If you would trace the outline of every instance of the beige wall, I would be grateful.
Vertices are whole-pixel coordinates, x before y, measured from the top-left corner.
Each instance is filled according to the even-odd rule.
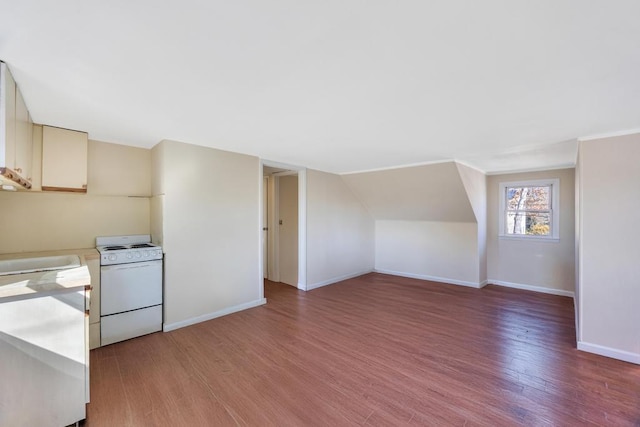
[[[380,272],[475,287],[479,287],[478,251],[477,240],[477,223],[449,222],[403,221],[377,220],[375,235],[375,269]]]
[[[48,193],[18,193],[0,192],[0,254],[12,253],[87,248],[95,247],[96,236],[126,234],[149,234],[149,202],[147,198],[109,197],[62,193],[58,194]]]
[[[579,142],[579,202],[580,206],[579,243],[579,299],[580,333],[578,339],[578,348],[640,364],[640,229],[635,222],[640,213],[640,169],[638,161],[640,157],[640,134]]]
[[[484,284],[487,279],[487,179],[485,174],[475,169],[460,164],[456,164],[476,219],[477,229],[478,265],[478,280],[480,284]]]
[[[463,222],[475,222],[475,217],[471,204],[467,195],[455,162],[443,163],[370,172],[350,174],[342,176],[344,180],[367,208],[370,214],[377,220],[405,220],[428,221]]]
[[[296,287],[298,286],[298,178],[297,174],[277,177],[279,189],[278,193],[279,207],[278,211],[279,215],[277,228],[279,235],[278,241],[279,251],[278,257],[280,282]]]
[[[90,140],[88,148],[88,185],[87,194],[41,192],[41,176],[42,126],[34,126],[34,190],[15,192],[0,191],[0,253],[8,253],[85,248],[95,247],[95,237],[105,235],[136,234],[148,234],[150,230],[149,184],[150,150],[111,144]]]
[[[374,266],[374,221],[363,205],[350,190],[340,176],[313,170],[307,170],[307,289],[311,289],[364,273],[372,271]]]
[[[88,194],[135,196],[149,197],[151,193],[151,150],[89,140],[88,149]]]
[[[493,283],[520,286],[565,295],[573,295],[575,284],[575,210],[574,168],[524,173],[493,175],[488,177],[488,227],[488,283]],[[503,239],[498,237],[499,207],[499,182],[506,182],[546,179],[560,179],[560,238],[558,242]]]
[[[163,234],[163,227],[164,221],[163,217],[164,209],[164,195],[153,195],[150,200],[150,231],[152,242],[158,245],[163,246],[164,235]]]
[[[346,175],[342,177],[375,219],[375,269],[382,272],[432,280],[437,280],[477,287],[486,279],[486,250],[486,183],[484,173],[453,162],[435,164]]]
[[[575,180],[575,187],[574,191],[575,203],[574,202],[575,212],[574,220],[575,218],[574,230],[575,236],[574,249],[575,253],[574,256],[575,260],[574,267],[574,297],[575,319],[577,341],[580,341],[580,303],[581,299],[580,290],[580,279],[581,275],[580,270],[580,259],[581,255],[580,248],[580,239],[581,234],[580,230],[581,224],[581,212],[580,191],[581,187],[580,170],[580,155],[578,150],[575,172],[574,174]]]
[[[259,160],[255,157],[172,141],[163,141],[153,148],[153,165],[158,168],[152,175],[157,179],[161,177],[165,185],[152,184],[155,190],[162,190],[164,194],[156,194],[152,204],[154,221],[162,219],[162,225],[153,224],[154,235],[161,235],[165,258],[165,330],[170,330],[264,303],[262,278],[259,272],[260,244],[259,190],[262,180]]]
[[[154,146],[151,151],[151,192],[152,196],[156,196],[165,194],[165,168],[169,168],[166,158],[165,144],[159,143]]]

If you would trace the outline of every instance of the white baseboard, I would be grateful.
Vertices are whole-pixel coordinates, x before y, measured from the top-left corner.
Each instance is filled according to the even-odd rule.
[[[640,354],[625,351],[603,346],[595,344],[588,343],[580,340],[577,344],[578,351],[579,350],[604,356],[640,365]]]
[[[167,324],[168,323],[163,324],[163,332],[167,332],[202,322],[244,310],[266,304],[266,298],[262,298],[262,299],[230,307],[210,313],[173,323]]]
[[[378,273],[387,274],[397,276],[417,279],[457,285],[475,288],[481,288],[487,284],[487,281],[479,282],[463,281],[454,279],[410,273],[396,271],[383,269],[375,269],[374,271]]]
[[[366,270],[359,272],[345,275],[333,278],[323,281],[312,284],[307,284],[306,289],[308,291],[324,286],[330,285],[338,282],[356,277],[366,274],[370,273],[374,270]]]
[[[574,292],[570,291],[557,289],[524,284],[515,283],[489,279],[488,283],[500,286],[513,288],[532,291],[537,292],[569,297],[574,298]]]

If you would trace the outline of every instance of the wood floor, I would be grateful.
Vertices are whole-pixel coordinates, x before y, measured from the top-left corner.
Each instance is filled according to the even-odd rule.
[[[581,352],[575,349],[573,299],[493,286],[481,290],[377,274],[370,274],[305,293],[286,285],[266,282],[267,305],[167,333],[158,333],[91,351],[91,395],[86,426],[228,426],[473,425],[501,426],[520,425],[581,426],[585,425],[640,426],[640,366]]]

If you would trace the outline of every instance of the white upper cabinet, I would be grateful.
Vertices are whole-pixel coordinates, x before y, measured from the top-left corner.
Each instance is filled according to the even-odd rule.
[[[15,171],[30,182],[32,181],[33,145],[33,124],[25,102],[21,93],[18,87],[16,87],[16,126]]]
[[[0,180],[4,184],[16,185],[27,189],[31,188],[32,156],[33,145],[32,136],[32,121],[25,102],[22,95],[5,63],[0,62]]]
[[[47,126],[43,126],[42,165],[42,190],[47,191],[64,191],[87,192],[87,169],[88,137],[87,133],[83,132]]]

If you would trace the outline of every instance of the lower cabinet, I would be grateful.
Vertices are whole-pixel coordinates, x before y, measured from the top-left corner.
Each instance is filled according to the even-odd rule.
[[[86,316],[86,299],[85,290],[51,293],[47,295],[35,294],[17,299],[0,301],[0,409],[0,426],[66,426],[86,418],[86,403],[89,397],[88,382],[88,354],[86,342],[88,322]]]
[[[90,295],[89,337],[89,348],[94,349],[100,347],[101,343],[100,326],[100,304],[101,287],[100,280],[100,262],[98,257],[94,259],[86,259],[86,263],[91,277],[91,283],[92,289]]]

